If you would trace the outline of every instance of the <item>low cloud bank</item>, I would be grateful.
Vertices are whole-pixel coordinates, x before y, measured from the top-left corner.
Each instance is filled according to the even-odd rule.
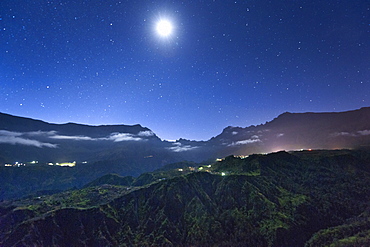
[[[41,142],[37,140],[34,140],[22,137],[24,135],[26,135],[24,133],[8,131],[4,130],[0,130],[0,143],[15,145],[19,144],[20,145],[34,146],[40,148],[45,147],[52,148],[56,148],[57,146],[56,144],[48,143]]]
[[[138,134],[138,136],[145,137],[150,137],[156,135],[151,131],[140,131]]]
[[[107,137],[98,138],[94,138],[87,136],[77,136],[57,135],[53,135],[49,136],[49,138],[63,140],[87,141],[111,141],[115,142],[130,141],[145,141],[146,139],[142,137],[149,137],[154,135],[154,133],[150,131],[142,131],[137,134],[137,135],[129,133],[121,133],[119,132],[111,133],[111,135]]]
[[[370,135],[370,130],[360,130],[362,131],[352,132],[353,133],[347,132],[336,132],[330,135],[333,137],[344,136],[349,136],[353,137],[360,136],[365,136]]]
[[[243,145],[250,144],[254,143],[261,142],[261,141],[257,135],[253,135],[250,139],[241,140],[239,141],[233,142],[227,146],[232,146]]]
[[[370,130],[361,130],[363,131],[359,131],[357,132],[361,135],[370,135]]]
[[[105,140],[110,140],[114,142],[131,141],[140,141],[145,140],[141,138],[129,133],[113,133],[107,138],[99,138]]]
[[[183,152],[191,150],[198,148],[198,146],[184,145],[183,144],[179,142],[174,142],[176,143],[172,143],[173,147],[168,147],[167,149],[172,151],[175,152]]]
[[[67,140],[75,140],[79,141],[82,140],[91,141],[96,139],[97,138],[93,138],[86,136],[74,136],[58,135],[55,135],[48,137],[52,139]]]
[[[88,136],[78,135],[60,135],[55,131],[43,131],[21,132],[17,132],[5,130],[0,130],[0,143],[10,144],[14,145],[18,144],[23,145],[39,147],[40,148],[45,147],[52,148],[56,148],[58,145],[37,140],[33,139],[39,137],[57,140],[85,141],[111,141],[115,142],[132,141],[146,141],[148,136],[149,137],[156,135],[151,131],[141,131],[137,134],[125,133],[118,133],[120,132],[112,133],[108,137],[97,138],[93,138]]]

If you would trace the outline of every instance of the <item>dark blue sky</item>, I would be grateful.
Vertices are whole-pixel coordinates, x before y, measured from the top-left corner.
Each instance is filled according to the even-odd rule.
[[[244,127],[264,123],[286,111],[299,112],[346,111],[370,105],[370,17],[369,2],[356,0],[328,1],[317,0],[303,1],[284,0],[278,1],[255,0],[247,1],[144,1],[81,0],[63,1],[1,0],[0,5],[0,112],[34,118],[56,123],[74,122],[98,125],[103,124],[140,124],[150,128],[160,137],[166,139],[182,138],[205,140],[220,133],[224,127],[231,125]],[[154,29],[158,19],[169,19],[175,28],[168,38],[160,37]]]

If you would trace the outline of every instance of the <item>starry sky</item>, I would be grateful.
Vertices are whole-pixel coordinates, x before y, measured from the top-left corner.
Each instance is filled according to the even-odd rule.
[[[239,1],[219,0],[159,1],[79,0],[62,1],[30,0],[0,0],[0,112],[58,123],[72,122],[95,125],[108,124],[140,124],[153,130],[160,138],[169,140],[183,138],[194,140],[206,140],[218,134],[227,126],[246,126],[262,124],[273,119],[283,112],[322,112],[351,110],[370,105],[370,6],[367,0],[324,1],[320,0],[281,0],[277,1],[257,0]],[[167,20],[173,27],[172,33],[165,37],[158,34],[156,27],[159,20]]]

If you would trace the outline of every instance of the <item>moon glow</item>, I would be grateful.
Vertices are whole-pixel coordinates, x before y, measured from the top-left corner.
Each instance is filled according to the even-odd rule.
[[[172,23],[166,20],[161,20],[157,23],[156,28],[156,30],[159,35],[163,37],[167,37],[172,34],[173,28]]]

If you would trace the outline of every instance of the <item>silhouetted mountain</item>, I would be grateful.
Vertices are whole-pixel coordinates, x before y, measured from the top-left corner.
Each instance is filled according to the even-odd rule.
[[[136,134],[142,131],[151,131],[147,128],[143,127],[139,124],[130,126],[128,125],[108,125],[92,126],[73,123],[59,124],[54,124],[28,118],[13,116],[8,114],[0,113],[0,129],[4,130],[21,132],[44,131],[56,131],[60,135],[87,136],[93,138],[105,137],[111,135],[109,134],[117,132],[120,133],[125,133]],[[155,136],[153,132],[152,134],[147,136]]]
[[[367,246],[370,240],[369,233],[370,227],[368,223],[370,192],[370,153],[365,151],[336,150],[338,151],[307,151],[290,153],[281,152],[264,155],[251,155],[244,159],[231,156],[197,170],[206,172],[192,172],[166,179],[156,180],[142,187],[134,187],[103,185],[43,197],[0,203],[0,245],[5,246],[173,246],[305,246],[328,246],[332,244],[351,246]],[[178,167],[173,172],[180,172]]]
[[[2,148],[0,155],[5,158],[8,162],[19,160],[24,162],[26,161],[37,160],[44,163],[48,162],[87,161],[93,162],[107,159],[112,160],[119,159],[123,156],[128,156],[132,155],[131,148],[134,144],[142,144],[141,157],[153,155],[154,150],[148,150],[148,147],[154,147],[153,143],[161,143],[161,141],[150,129],[137,125],[130,126],[122,125],[91,126],[71,123],[65,124],[50,124],[42,121],[8,115],[6,114],[0,114],[0,144]],[[113,149],[119,149],[115,152],[109,152]]]
[[[253,153],[267,153],[282,150],[321,149],[336,149],[349,148],[370,147],[370,107],[365,107],[358,110],[334,113],[284,113],[273,120],[262,125],[248,127],[244,128],[238,127],[226,127],[221,134],[209,140],[209,144],[225,147],[219,149],[218,153],[221,158],[230,154],[247,155]]]

